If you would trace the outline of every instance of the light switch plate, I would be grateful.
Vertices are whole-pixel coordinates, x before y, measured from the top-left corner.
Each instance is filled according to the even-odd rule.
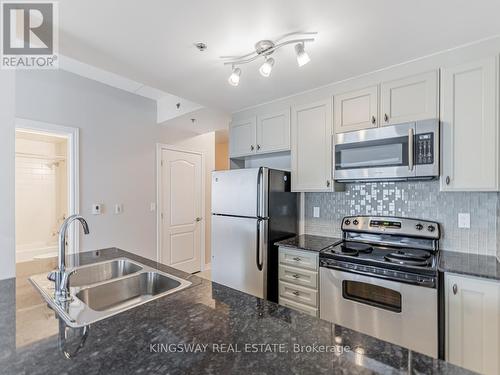
[[[123,213],[123,204],[119,203],[121,204],[115,204],[114,211],[115,215],[118,215]]]
[[[320,216],[320,207],[313,207],[313,217],[315,218],[319,218]]]
[[[458,216],[458,227],[460,228],[464,228],[469,229],[470,227],[470,213],[459,213]]]

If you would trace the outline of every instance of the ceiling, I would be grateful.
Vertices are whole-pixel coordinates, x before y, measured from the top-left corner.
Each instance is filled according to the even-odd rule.
[[[244,0],[151,0],[144,2],[133,0],[60,0],[60,52],[70,57],[193,101],[205,106],[233,112],[240,109],[378,69],[500,33],[500,0],[424,0],[412,1],[390,0]],[[241,81],[239,87],[232,87],[227,82],[231,67],[223,66],[218,56],[244,54],[251,51],[255,42],[261,39],[274,39],[292,31],[318,31],[317,41],[305,47],[312,61],[300,69],[297,65],[292,46],[285,47],[274,54],[276,62],[270,78],[264,78],[258,73],[259,61],[242,67]],[[201,53],[192,44],[198,41],[206,42],[209,48]]]

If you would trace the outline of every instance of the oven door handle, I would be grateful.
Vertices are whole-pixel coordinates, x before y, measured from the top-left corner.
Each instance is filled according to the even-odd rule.
[[[408,131],[408,165],[409,171],[413,171],[414,167],[414,132],[413,128],[409,128]]]

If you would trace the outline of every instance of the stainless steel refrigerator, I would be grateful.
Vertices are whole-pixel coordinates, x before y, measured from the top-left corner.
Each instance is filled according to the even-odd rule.
[[[289,172],[260,167],[256,168],[212,172],[212,280],[216,282],[253,295],[273,301],[278,302],[278,249],[273,243],[296,235],[298,224],[298,195],[291,192],[290,176]]]

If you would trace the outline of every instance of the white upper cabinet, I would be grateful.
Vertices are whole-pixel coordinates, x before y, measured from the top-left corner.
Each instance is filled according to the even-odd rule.
[[[438,118],[438,71],[432,71],[427,73],[417,75],[384,83],[381,84],[380,99],[380,122],[381,126],[390,125],[413,121]]]
[[[244,156],[248,155],[255,154],[256,150],[257,137],[256,134],[256,117],[252,117],[247,119],[236,121],[231,124],[230,131],[230,156],[233,157]]]
[[[292,191],[309,192],[322,192],[333,191],[332,170],[332,99],[322,101],[292,108],[291,133],[291,162],[292,170],[291,175],[292,187]]]
[[[289,109],[271,114],[261,115],[257,117],[257,152],[262,153],[284,151],[290,150],[290,109]]]
[[[496,375],[500,373],[500,305],[500,283],[455,275],[446,274],[445,278],[446,344],[446,359],[452,363],[483,374]]]
[[[334,96],[334,122],[335,132],[339,133],[352,131],[370,128],[378,126],[378,85]]]
[[[497,63],[495,57],[459,66],[442,70],[441,97],[442,160],[441,191],[498,191],[498,121],[497,117],[498,103],[497,94],[498,86]]]

